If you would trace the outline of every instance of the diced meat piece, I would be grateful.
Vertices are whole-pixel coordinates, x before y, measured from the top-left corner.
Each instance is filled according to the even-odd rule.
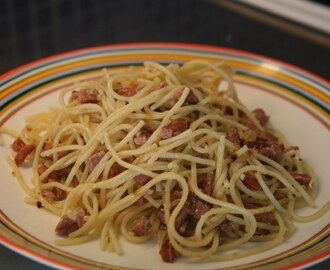
[[[275,136],[268,132],[259,130],[256,133],[257,137],[262,140],[266,141],[270,143],[277,142],[278,140],[279,139],[275,137]]]
[[[59,174],[59,175],[64,176],[68,176],[71,171],[73,166],[71,165],[68,166],[63,168],[57,171]]]
[[[185,209],[184,209],[180,211],[176,218],[175,223],[175,228],[178,230],[183,224],[187,219],[188,218],[188,214],[186,210],[185,212]]]
[[[165,224],[165,214],[163,210],[164,209],[160,209],[160,211],[159,209],[156,216],[157,218],[161,223],[161,224]]]
[[[304,173],[292,172],[291,174],[296,181],[301,185],[303,185],[307,187],[310,185],[312,179],[310,175]]]
[[[131,97],[137,94],[142,88],[136,87],[117,87],[119,88],[115,88],[114,90],[117,94],[127,97]]]
[[[40,152],[52,149],[52,144],[47,142],[43,144],[45,145],[42,146],[42,151]]]
[[[123,160],[128,163],[132,164],[134,162],[135,158],[134,156],[130,156],[123,159]]]
[[[184,206],[183,209],[187,214],[195,218],[196,219],[200,219],[200,217],[208,211],[211,207],[208,203],[198,197],[193,193],[190,193],[188,197],[187,201]]]
[[[197,104],[199,100],[198,99],[194,94],[192,90],[190,89],[188,94],[184,102],[185,105],[190,105]],[[186,87],[182,87],[178,89],[177,89],[175,93],[174,94],[174,98],[177,100],[179,100],[183,93]]]
[[[26,145],[21,148],[17,153],[15,157],[15,162],[17,166],[20,166],[25,160],[28,155],[32,153],[35,149],[35,145],[31,144],[30,145]]]
[[[258,151],[261,154],[277,162],[279,162],[281,159],[283,155],[284,151],[284,144],[274,143],[269,146],[259,148]]]
[[[11,146],[11,149],[12,147],[13,151],[18,152],[25,146],[26,146],[26,145],[20,137],[17,137]]]
[[[254,174],[255,173],[249,172],[245,172],[243,175],[244,178],[242,180],[243,184],[247,187],[252,190],[259,191],[263,190],[262,189]]]
[[[55,229],[55,232],[60,235],[65,236],[67,236],[78,229],[83,226],[84,222],[84,217],[85,213],[83,210],[79,210],[76,214],[74,218],[70,218],[68,215],[64,215],[60,220]]]
[[[278,200],[279,200],[283,199],[287,197],[285,193],[279,190],[276,190],[273,195],[274,195],[274,197]]]
[[[254,215],[256,219],[257,222],[263,223],[271,225],[275,223],[275,219],[273,215],[269,212],[265,212],[265,213],[256,214]]]
[[[47,183],[52,182],[61,182],[62,175],[60,171],[53,171],[53,173],[52,171],[48,177],[45,182]]]
[[[51,189],[45,189],[41,191],[41,195],[45,198],[52,201],[60,201],[66,198],[66,194],[67,195],[65,191],[59,188],[55,187]]]
[[[276,222],[275,218],[274,217],[271,213],[272,212],[266,212],[264,213],[256,214],[254,215],[256,219],[257,222],[268,224],[270,225],[274,225]],[[254,209],[262,207],[261,205],[254,203],[247,202],[243,202],[244,205],[246,209]]]
[[[42,149],[41,153],[48,150],[52,149],[53,147],[51,143],[45,143],[42,148]],[[64,151],[61,151],[57,152],[57,158],[59,159],[63,157],[69,153],[71,152],[68,150]],[[44,156],[44,158],[49,159],[53,159],[54,156],[55,155],[51,154],[47,156]]]
[[[40,175],[45,172],[48,168],[48,167],[44,165],[40,165],[42,166],[38,167],[38,174]]]
[[[131,231],[137,236],[143,236],[147,234],[151,231],[152,225],[148,219],[144,216],[141,217],[133,223]]]
[[[252,120],[251,119],[247,119],[244,121],[244,125],[246,126],[251,130],[255,132],[259,131],[259,130]]]
[[[173,209],[179,202],[182,196],[182,192],[177,190],[174,190],[171,194],[171,209]]]
[[[204,159],[209,159],[209,154],[205,153],[200,153],[202,154],[198,154],[198,157]],[[209,167],[205,164],[203,164],[197,163],[196,166],[198,168],[204,168]]]
[[[268,114],[267,116],[263,109],[259,108],[256,109],[252,111],[255,116],[261,125],[261,126],[265,126],[267,123],[269,119],[269,118]]]
[[[183,119],[185,118],[181,119],[174,120],[167,125],[163,127],[161,132],[160,137],[162,140],[171,138],[172,137],[176,136],[188,129],[189,127],[187,119]]]
[[[160,252],[159,252],[163,261],[172,263],[174,261],[175,257],[175,251],[169,240],[168,236],[167,234],[164,238],[160,248]]]
[[[80,183],[77,177],[75,175],[72,180],[72,183],[73,187],[77,187]]]
[[[233,232],[235,230],[235,226],[234,223],[230,222],[227,220],[223,221],[225,222],[220,223],[218,227],[220,231],[227,233]]]
[[[135,137],[134,138],[134,143],[139,146],[144,145],[151,136],[153,132],[152,131],[148,125],[144,125],[137,133]]]
[[[143,197],[140,198],[133,204],[137,206],[142,206],[143,205],[147,202],[145,198]]]
[[[248,130],[243,131],[242,139],[244,144],[248,145],[256,141],[257,137],[255,132],[250,129],[246,129]]]
[[[151,179],[152,178],[148,176],[143,174],[138,174],[140,175],[137,175],[133,178],[136,183],[142,186],[143,185],[144,185],[150,181]]]
[[[117,163],[113,163],[115,164],[111,167],[109,174],[108,178],[109,177],[110,178],[114,177],[118,175],[126,170],[126,168]]]
[[[90,171],[94,170],[94,169],[101,160],[106,154],[107,153],[103,150],[98,152],[97,152],[91,155],[88,159],[90,167]]]
[[[261,130],[257,128],[257,126],[253,123],[251,119],[246,119],[244,123],[250,130],[255,132],[257,137],[262,140],[270,142],[277,142],[278,140],[275,136],[268,132],[264,131]]]
[[[262,206],[259,204],[248,202],[243,202],[244,207],[247,209],[252,209],[259,208]]]
[[[230,115],[230,116],[234,115],[234,111],[232,107],[228,106],[227,105],[224,111],[225,116],[226,115]],[[243,117],[244,116],[244,112],[240,110],[238,110],[238,115],[239,117]],[[212,105],[216,107],[218,107],[214,105],[216,104]]]
[[[199,111],[194,111],[192,112],[185,117],[187,119],[188,123],[191,123],[197,119],[198,119],[199,115]]]
[[[81,104],[90,103],[96,103],[100,100],[98,100],[99,92],[95,89],[84,89],[77,91],[73,91],[71,97],[70,96],[70,101],[78,100]]]
[[[230,140],[235,146],[239,147],[241,142],[240,143],[240,139],[238,131],[236,128],[230,128],[232,129],[228,130],[227,135],[228,140]]]
[[[179,233],[181,234],[181,235],[185,237],[190,237],[194,235],[195,235],[196,222],[188,220],[187,224],[184,231]]]
[[[210,177],[206,177],[201,181],[200,186],[200,187],[203,193],[207,195],[210,195],[212,190],[212,182]]]

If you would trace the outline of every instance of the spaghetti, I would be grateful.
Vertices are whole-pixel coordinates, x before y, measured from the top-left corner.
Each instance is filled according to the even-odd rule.
[[[28,202],[47,209],[60,217],[55,231],[63,237],[57,240],[58,245],[74,245],[96,238],[100,238],[100,249],[122,253],[118,238],[122,236],[129,241],[139,243],[155,237],[159,238],[160,254],[164,261],[171,262],[179,255],[196,259],[228,260],[260,252],[280,244],[294,231],[294,221],[309,222],[323,215],[329,208],[329,202],[313,215],[301,216],[294,212],[297,208],[314,205],[317,188],[317,181],[312,168],[301,159],[298,146],[290,146],[282,135],[268,127],[268,117],[262,109],[250,111],[239,101],[232,79],[232,72],[224,62],[211,63],[195,59],[182,65],[171,64],[166,67],[153,62],[146,62],[143,67],[130,67],[121,71],[111,72],[104,69],[102,78],[94,81],[80,82],[62,91],[59,98],[60,108],[27,118],[26,126],[19,134],[5,129],[0,130],[16,137],[12,147],[16,156],[7,159],[27,197]],[[18,170],[20,165],[30,162],[33,167],[32,189]],[[237,253],[234,249],[248,242],[260,242],[256,245]]]

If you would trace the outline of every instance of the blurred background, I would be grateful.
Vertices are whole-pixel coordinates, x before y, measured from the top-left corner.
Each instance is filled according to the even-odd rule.
[[[330,13],[327,1],[285,0],[245,0],[239,1],[219,0],[64,0],[1,0],[0,17],[0,74],[20,65],[39,58],[74,49],[107,44],[154,41],[198,43],[216,45],[244,50],[264,55],[285,61],[311,71],[325,78],[330,79],[329,65],[330,34]]]
[[[243,50],[278,59],[310,71],[330,81],[330,12],[328,1],[286,0],[243,0],[239,1],[223,0],[79,0],[0,0],[0,75],[13,68],[37,59],[66,51],[100,45],[136,42],[177,42],[215,45]],[[17,254],[0,245],[0,269],[49,269]],[[330,269],[329,260],[311,268],[316,269]]]

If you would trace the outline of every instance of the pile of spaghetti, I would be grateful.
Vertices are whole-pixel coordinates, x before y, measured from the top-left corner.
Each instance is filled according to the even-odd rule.
[[[233,84],[231,70],[222,62],[213,63],[196,60],[181,65],[173,64],[165,66],[152,62],[146,62],[143,67],[130,67],[119,71],[103,70],[103,78],[74,84],[60,93],[60,109],[51,109],[41,114],[28,117],[25,128],[18,134],[12,146],[14,157],[7,159],[22,187],[28,195],[27,201],[52,212],[60,218],[55,230],[60,237],[56,242],[61,245],[73,245],[99,237],[101,249],[122,253],[118,240],[121,236],[133,243],[145,242],[153,238],[158,239],[162,260],[172,262],[178,255],[198,259],[226,260],[245,256],[266,250],[283,242],[294,230],[294,221],[303,222],[314,220],[328,210],[329,204],[309,217],[297,215],[295,209],[305,206],[312,206],[317,187],[316,178],[311,168],[303,162],[297,146],[290,146],[280,133],[267,127],[268,117],[262,109],[250,111],[240,102]],[[30,163],[33,169],[32,188],[22,174],[19,167]],[[237,252],[246,242],[260,242],[255,245]]]

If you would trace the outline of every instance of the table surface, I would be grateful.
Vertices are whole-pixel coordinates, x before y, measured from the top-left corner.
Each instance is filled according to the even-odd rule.
[[[271,13],[260,8],[236,1],[228,1],[216,0],[211,1],[193,0],[166,1],[156,0],[144,0],[138,1],[130,0],[116,1],[98,0],[94,1],[84,0],[51,0],[47,1],[35,0],[31,1],[9,0],[3,0],[0,11],[0,74],[28,62],[47,56],[66,51],[82,48],[107,44],[115,44],[133,42],[177,42],[205,44],[233,48],[271,57],[291,64],[307,70],[330,81],[329,63],[330,57],[330,39],[329,34],[320,29]],[[1,269],[51,269],[40,264],[22,256],[0,245],[0,255]],[[330,269],[330,260],[328,260],[308,269]],[[321,8],[330,10],[325,5]],[[295,0],[297,6],[299,1]]]

